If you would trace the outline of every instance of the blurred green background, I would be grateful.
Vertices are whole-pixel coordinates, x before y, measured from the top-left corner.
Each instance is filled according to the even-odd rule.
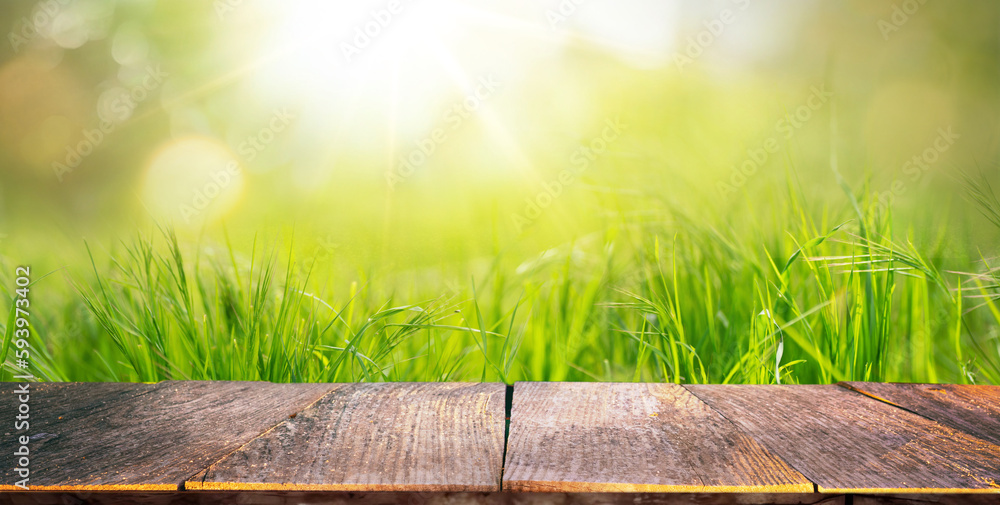
[[[989,185],[997,182],[1000,3],[985,1],[513,1],[43,0],[4,3],[0,25],[10,32],[0,50],[0,241],[6,290],[15,265],[29,264],[41,279],[33,288],[34,327],[46,347],[36,364],[42,377],[57,380],[155,380],[168,377],[310,380],[574,379],[775,382],[788,362],[786,381],[821,382],[851,378],[996,382],[1000,349],[991,267],[1000,229],[990,221]],[[426,322],[395,312],[362,331],[364,318],[398,305],[428,311]],[[159,228],[172,230],[187,263],[177,265]],[[276,265],[274,281],[262,287],[254,261]],[[170,280],[184,270],[194,279],[185,287]],[[809,242],[847,221],[827,242]],[[363,335],[369,348],[351,348]]]

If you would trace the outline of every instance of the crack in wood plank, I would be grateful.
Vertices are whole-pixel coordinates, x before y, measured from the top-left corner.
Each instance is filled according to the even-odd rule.
[[[996,479],[1000,471],[1000,447],[957,430],[837,386],[730,386],[692,385],[687,388],[817,484],[819,492],[875,493],[999,493]]]
[[[844,382],[839,385],[863,395],[882,401],[935,422],[943,424],[952,428],[996,445],[1000,445],[1000,387],[938,384],[921,384]]]
[[[336,383],[331,390],[311,403],[302,407],[291,414],[286,418],[276,423],[243,444],[226,454],[220,457],[215,461],[178,484],[179,489],[185,490],[187,482],[204,482],[205,477],[210,469],[214,466],[245,447],[254,441],[266,435],[277,428],[282,424],[295,417],[299,414],[317,404],[336,389]]]
[[[200,481],[188,482],[187,488],[205,490],[374,491],[496,491],[500,489],[500,472],[504,434],[504,404],[495,400],[505,396],[503,384],[433,383],[347,384],[325,396],[293,419],[287,420],[208,469]]]
[[[31,430],[59,434],[32,452],[30,488],[35,491],[53,490],[70,491],[179,490],[179,482],[282,418],[302,403],[310,403],[327,392],[330,385],[283,385],[263,383],[165,381],[157,384],[131,384],[97,383],[92,384],[38,383],[31,399]],[[14,469],[13,451],[0,452],[0,465],[5,466],[8,475],[0,490],[16,490],[10,474]],[[15,401],[1,401],[0,416],[16,406]],[[10,400],[13,388],[8,384],[0,393],[0,400]]]
[[[515,387],[504,489],[512,491],[609,492],[739,492],[748,493],[789,492],[810,493],[816,488],[812,483],[685,389],[675,384],[629,383],[602,383],[597,387],[591,383],[519,383]]]

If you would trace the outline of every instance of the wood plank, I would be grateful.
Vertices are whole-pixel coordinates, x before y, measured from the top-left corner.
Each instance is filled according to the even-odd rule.
[[[317,400],[336,386],[327,384],[280,384],[241,382],[164,382],[159,384],[31,383],[29,436],[36,438],[29,443],[30,457],[30,487],[31,491],[120,490],[177,490],[183,481],[248,441]],[[5,435],[5,449],[0,454],[0,463],[5,475],[0,490],[16,490],[13,469],[16,464],[13,443],[21,433],[11,430],[18,402],[15,393],[16,384],[3,384],[0,393],[0,415],[11,421]]]
[[[874,398],[900,407],[961,431],[973,435],[996,445],[1000,445],[1000,386],[947,385],[937,384],[910,384],[855,382],[843,382],[841,386]]]
[[[647,494],[625,493],[602,494],[518,493],[386,492],[332,492],[272,491],[244,492],[183,491],[138,493],[132,492],[100,493],[34,493],[0,494],[0,505],[65,505],[69,504],[108,505],[203,505],[228,504],[251,505],[324,505],[337,504],[368,505],[593,505],[845,505],[845,497],[815,494],[752,494],[735,496],[731,494]]]
[[[914,414],[834,385],[822,386],[709,386],[684,386],[816,483],[820,492],[869,493],[1000,493],[1000,447]]]
[[[985,495],[950,495],[931,494],[927,495],[862,495],[854,496],[853,501],[854,505],[997,505],[998,501],[995,496]]]
[[[845,497],[816,494],[752,494],[735,496],[731,494],[694,494],[672,493],[650,494],[626,493],[577,493],[571,494],[549,493],[467,493],[379,492],[364,493],[340,491],[259,491],[255,492],[235,491],[182,491],[170,493],[163,492],[153,493],[32,493],[0,494],[0,505],[65,505],[69,504],[108,505],[214,505],[220,503],[246,505],[319,505],[341,504],[364,505],[484,505],[746,505],[845,505]],[[923,505],[937,501],[923,500]],[[892,504],[902,505],[901,501]]]
[[[307,410],[232,454],[186,484],[187,489],[214,490],[398,491],[499,491],[504,441],[505,407],[505,386],[500,384],[422,383],[345,384]]]
[[[513,491],[603,492],[665,492],[686,493],[737,492],[753,493],[813,492],[813,484],[680,386],[669,384],[608,383],[542,383],[520,382],[515,385],[503,489]]]

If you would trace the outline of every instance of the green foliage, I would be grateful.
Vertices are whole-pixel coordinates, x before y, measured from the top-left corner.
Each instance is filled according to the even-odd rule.
[[[844,380],[981,382],[998,383],[996,332],[1000,317],[996,300],[1000,269],[988,265],[979,272],[946,272],[909,240],[893,240],[892,216],[879,214],[875,199],[856,198],[847,187],[854,218],[836,225],[814,220],[791,187],[782,214],[791,216],[781,234],[746,228],[723,231],[706,220],[684,219],[679,211],[670,225],[617,225],[514,266],[500,253],[486,271],[468,281],[468,290],[449,291],[432,282],[399,300],[394,283],[354,282],[338,297],[335,278],[318,281],[315,262],[254,243],[246,258],[227,241],[221,255],[201,247],[192,255],[170,229],[122,243],[119,253],[91,254],[91,276],[72,275],[77,292],[61,311],[36,319],[35,330],[47,346],[37,359],[40,377],[51,380],[155,381],[169,379],[300,381],[582,380],[665,381],[688,383],[826,383]]]

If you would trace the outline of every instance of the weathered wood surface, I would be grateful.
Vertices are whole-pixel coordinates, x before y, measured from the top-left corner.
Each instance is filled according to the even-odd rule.
[[[691,391],[818,485],[820,492],[893,493],[1000,493],[1000,447],[917,415],[834,385],[826,386],[685,386]]]
[[[107,384],[37,383],[30,386],[30,444],[30,487],[33,491],[54,490],[177,490],[182,482],[233,450],[312,403],[336,386],[327,384],[280,385],[267,383],[205,382],[164,382],[157,384]],[[14,384],[1,384],[0,409],[6,427],[0,461],[5,477],[0,484],[0,490],[16,490],[14,443],[21,433],[11,429],[18,404]]]
[[[315,492],[283,491],[227,492],[188,491],[167,493],[132,493],[126,492],[104,493],[24,493],[0,495],[0,505],[203,505],[227,504],[236,505],[399,505],[654,505],[845,505],[845,497],[841,495],[799,494],[755,494],[743,495],[721,494],[648,494],[626,493],[601,494],[581,493],[508,493],[396,492]],[[927,505],[926,501],[913,504]]]
[[[987,495],[942,495],[923,495],[857,495],[850,498],[854,505],[997,505],[998,501],[995,496]]]
[[[30,435],[32,493],[0,493],[0,503],[158,503],[319,503],[342,500],[373,504],[439,502],[481,504],[652,503],[814,503],[1000,503],[1000,496],[956,497],[958,493],[1000,493],[1000,444],[989,443],[999,438],[997,387],[845,383],[840,386],[682,386],[662,384],[517,383],[503,489],[521,492],[498,493],[504,457],[504,386],[499,384],[343,384],[279,385],[266,383],[168,382],[157,384],[31,384],[30,429],[21,433],[12,426],[19,406],[14,384],[0,384],[0,418],[8,419],[0,449],[0,491],[14,490],[17,435]],[[936,493],[917,496],[867,493]],[[813,494],[811,480],[827,495]],[[52,491],[84,493],[64,496]]]
[[[396,492],[316,492],[282,491],[228,492],[186,491],[167,493],[75,493],[71,494],[39,493],[0,494],[0,505],[203,505],[227,504],[236,505],[399,505],[654,505],[845,505],[845,497],[841,495],[797,494],[753,494],[743,495],[721,494],[648,494],[626,493],[601,494],[581,493],[508,493]],[[927,505],[926,501],[913,504]]]
[[[683,388],[672,384],[640,384],[532,383],[520,382],[515,385],[504,480],[504,489],[516,491],[601,492],[811,492],[814,488],[809,481]]]
[[[189,481],[185,489],[225,490],[397,491],[498,491],[500,487],[505,421],[505,386],[500,384],[423,383],[345,384],[293,419],[286,421]]]
[[[843,382],[841,386],[910,411],[956,429],[973,435],[996,445],[1000,445],[1000,386],[878,383],[864,382]]]

